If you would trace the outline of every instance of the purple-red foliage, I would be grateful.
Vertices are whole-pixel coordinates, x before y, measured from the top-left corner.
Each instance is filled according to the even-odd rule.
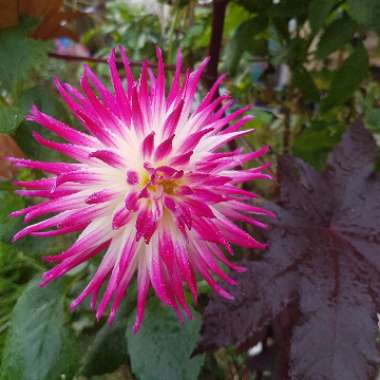
[[[278,171],[280,190],[278,202],[270,206],[279,216],[268,235],[269,248],[262,260],[247,262],[248,272],[237,277],[238,285],[231,290],[236,300],[228,301],[213,297],[205,310],[202,336],[197,352],[233,345],[240,349],[245,349],[260,341],[270,330],[277,348],[272,370],[276,379],[339,380],[361,380],[374,378],[379,357],[375,342],[378,331],[376,312],[380,310],[380,173],[373,170],[376,153],[376,145],[372,136],[359,122],[349,128],[340,143],[331,154],[324,171],[320,174],[301,160],[294,157],[285,156],[280,159]],[[250,359],[249,363],[252,367],[260,361]]]

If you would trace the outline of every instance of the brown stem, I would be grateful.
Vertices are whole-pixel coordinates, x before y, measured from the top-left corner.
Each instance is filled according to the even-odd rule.
[[[47,55],[52,58],[61,60],[79,62],[103,63],[107,63],[107,59],[103,58],[91,57],[74,55],[64,54],[51,52]],[[130,65],[133,67],[139,67],[144,63],[141,61],[129,61]],[[165,65],[166,69],[171,71],[175,71],[175,65],[174,65],[169,64]],[[149,63],[150,68],[151,67],[155,67],[158,65],[154,63]],[[116,62],[118,66],[119,66],[123,65],[121,61],[117,60]]]
[[[284,110],[284,122],[283,141],[283,152],[284,154],[288,154],[290,150],[290,114],[289,109],[285,107]]]
[[[227,5],[230,0],[213,0],[212,27],[210,40],[209,47],[209,54],[210,60],[206,69],[205,76],[205,81],[208,88],[210,89],[218,77],[218,66],[219,62],[222,43],[225,16]],[[234,150],[238,147],[234,140],[228,143],[229,149]],[[214,96],[214,98],[219,97],[219,91],[217,91]]]
[[[229,0],[213,0],[212,24],[212,28],[209,46],[209,54],[210,60],[207,67],[205,75],[205,81],[209,89],[216,80],[218,76],[218,65],[220,57],[221,48],[223,35],[224,24],[226,9]]]

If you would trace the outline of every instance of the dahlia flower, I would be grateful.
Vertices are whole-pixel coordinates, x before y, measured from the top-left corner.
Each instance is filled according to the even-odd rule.
[[[229,284],[235,283],[220,267],[220,262],[234,271],[245,270],[227,260],[225,253],[232,254],[231,243],[240,247],[261,248],[266,247],[236,225],[238,221],[264,228],[264,224],[253,218],[254,214],[272,214],[247,202],[256,196],[238,186],[245,181],[271,178],[264,172],[269,163],[242,171],[241,165],[264,154],[268,147],[244,154],[241,149],[230,151],[221,149],[226,143],[250,132],[239,128],[252,116],[242,116],[250,107],[241,108],[231,113],[226,112],[232,103],[228,96],[217,96],[217,89],[223,77],[218,80],[199,104],[194,104],[195,93],[202,73],[208,63],[207,58],[192,72],[182,73],[180,52],[177,56],[176,68],[170,88],[166,94],[164,67],[161,52],[157,49],[157,72],[155,76],[148,63],[143,63],[138,81],[134,79],[125,51],[121,47],[120,52],[126,78],[124,84],[118,73],[114,49],[108,61],[112,90],[108,89],[86,65],[80,81],[81,91],[55,80],[56,87],[67,106],[84,127],[85,133],[73,128],[33,107],[27,119],[38,123],[68,143],[51,141],[34,132],[34,139],[43,146],[66,155],[76,162],[46,162],[15,158],[9,158],[16,167],[37,169],[47,173],[45,178],[29,181],[15,181],[20,196],[46,198],[44,202],[13,212],[13,216],[24,215],[25,223],[49,214],[48,218],[25,227],[14,236],[14,241],[25,236],[47,237],[76,232],[80,233],[76,241],[63,252],[46,258],[54,267],[42,275],[41,287],[97,255],[102,255],[101,262],[91,281],[71,305],[72,310],[91,294],[91,305],[99,319],[110,305],[108,320],[112,321],[131,281],[136,273],[137,281],[137,310],[134,331],[138,330],[143,318],[144,306],[150,286],[161,301],[173,309],[180,319],[184,312],[191,318],[184,291],[186,284],[195,303],[197,295],[197,273],[220,296],[228,299],[232,296],[215,281],[215,276]],[[98,291],[105,282],[105,289],[101,299],[97,300]]]

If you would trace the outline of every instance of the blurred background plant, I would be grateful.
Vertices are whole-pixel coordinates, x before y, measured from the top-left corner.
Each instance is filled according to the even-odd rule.
[[[3,157],[13,155],[48,160],[58,159],[57,154],[44,149],[32,140],[31,131],[35,129],[44,136],[51,137],[48,132],[23,119],[33,104],[55,117],[74,123],[57,98],[50,79],[55,75],[76,85],[81,71],[81,63],[86,62],[102,77],[107,77],[106,57],[112,47],[122,44],[137,67],[144,59],[155,60],[155,48],[158,44],[164,51],[166,62],[174,63],[177,49],[182,49],[186,66],[193,67],[206,55],[212,56],[201,90],[204,94],[220,72],[227,73],[221,91],[232,94],[237,106],[252,104],[253,119],[244,128],[255,128],[256,132],[238,142],[248,151],[265,144],[272,147],[268,160],[273,161],[275,170],[278,155],[285,153],[300,157],[317,169],[322,168],[328,154],[337,143],[348,125],[361,118],[380,144],[380,61],[379,36],[380,2],[376,0],[159,0],[53,0],[0,0],[0,179],[0,322],[1,380],[28,380],[89,379],[94,380],[139,379],[270,379],[270,371],[248,369],[246,362],[247,353],[230,348],[189,358],[198,340],[201,312],[208,299],[208,289],[200,284],[202,295],[193,321],[180,328],[172,315],[152,301],[140,333],[131,337],[129,322],[133,317],[134,295],[130,293],[125,310],[111,327],[97,322],[86,305],[74,314],[67,314],[67,304],[94,272],[96,263],[73,272],[59,283],[43,291],[35,287],[34,277],[48,267],[40,260],[41,255],[57,252],[68,244],[67,238],[45,240],[31,239],[12,245],[9,239],[22,222],[8,218],[9,212],[23,206],[24,201],[14,195],[11,179],[31,179],[41,174],[30,171],[14,172]],[[254,190],[269,199],[277,188],[263,184]]]

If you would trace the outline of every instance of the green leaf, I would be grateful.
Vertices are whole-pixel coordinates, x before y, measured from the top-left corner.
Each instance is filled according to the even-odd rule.
[[[21,122],[24,115],[18,107],[10,106],[0,106],[0,133],[4,133],[8,134],[11,133],[16,130],[16,129]]]
[[[294,70],[293,75],[293,79],[294,83],[303,93],[307,100],[319,101],[320,95],[312,76],[303,66],[299,66]]]
[[[226,36],[230,36],[233,32],[238,26],[240,24],[244,21],[252,17],[252,15],[243,7],[239,5],[234,3],[230,3],[228,7],[227,7],[225,20],[224,24],[223,33]],[[188,31],[191,32],[191,29]]]
[[[26,34],[25,27],[21,27],[0,30],[0,82],[4,88],[10,91],[14,91],[25,79],[29,73],[31,69],[39,67],[47,58],[47,54],[50,43],[36,40],[27,37]]]
[[[380,133],[380,109],[378,108],[370,108],[366,113],[365,118],[366,122],[366,126],[371,130],[376,133]]]
[[[24,202],[22,198],[10,192],[6,191],[0,191],[0,205],[1,203],[0,212],[0,241],[9,241],[12,235],[20,224],[20,220],[14,218],[8,217],[11,212],[24,207]]]
[[[272,5],[272,0],[235,0],[235,2],[246,9],[250,12],[252,13],[256,13],[267,9]]]
[[[13,133],[23,120],[24,116],[29,113],[32,105],[36,105],[47,114],[58,116],[66,116],[65,113],[64,108],[57,98],[52,92],[49,85],[47,86],[39,86],[33,87],[20,94],[17,100],[13,106],[0,106],[0,133]],[[34,152],[38,149],[39,145],[37,143],[31,150]],[[48,130],[36,127],[38,129],[42,129],[42,135],[46,135],[47,131]],[[23,127],[21,134],[25,132]],[[30,126],[32,124],[24,123]]]
[[[309,7],[309,18],[310,26],[315,34],[319,29],[323,27],[327,17],[337,0],[311,0]]]
[[[341,135],[343,131],[343,127],[338,124],[332,124],[326,121],[317,121],[304,130],[301,135],[296,138],[293,143],[292,151],[294,155],[300,157],[318,169],[323,168],[327,157],[333,148],[340,140]]]
[[[369,64],[368,53],[364,46],[361,43],[357,45],[352,53],[342,65],[334,74],[328,96],[322,101],[322,111],[326,111],[335,106],[345,103],[359,86],[363,79],[367,76],[369,69]]]
[[[297,37],[291,40],[287,47],[286,58],[286,59],[288,63],[291,67],[298,67],[304,62],[305,62],[308,46],[307,40]]]
[[[249,51],[254,53],[258,40],[255,38],[257,35],[265,30],[268,24],[268,19],[264,17],[254,17],[249,19],[242,22],[236,29],[231,39],[226,48],[226,61],[227,69],[233,74],[236,70],[242,56],[245,51]]]
[[[269,7],[268,12],[271,17],[287,18],[300,17],[307,13],[307,8],[308,2],[304,0],[282,0],[276,3],[272,2],[272,3]]]
[[[82,372],[87,377],[109,373],[117,369],[124,363],[127,361],[127,348],[125,336],[124,335],[126,322],[124,318],[123,320],[115,320],[111,326],[107,324],[102,327],[97,333],[95,338],[91,345],[85,358]]]
[[[347,0],[347,4],[349,8],[350,12],[352,16],[357,22],[366,26],[380,33],[380,22],[379,24],[380,16],[380,2],[377,0]]]
[[[44,137],[48,139],[56,139],[56,136],[51,132],[35,123],[23,121],[15,133],[15,139],[19,146],[29,158],[39,160],[50,161],[61,160],[62,156],[57,152],[44,148],[35,141],[32,136],[32,131],[36,131]],[[68,115],[56,96],[51,90],[49,85],[47,86],[37,86],[28,90],[22,94],[18,102],[19,106],[26,115],[34,104],[42,111],[61,120],[66,121]]]
[[[27,236],[19,240],[14,244],[17,249],[22,252],[26,255],[31,256],[40,260],[41,256],[53,255],[63,251],[69,247],[73,243],[77,236],[76,233],[72,235],[63,235],[52,237],[48,237],[43,239],[39,239],[33,236]],[[19,229],[20,229],[26,225],[21,225]]]
[[[0,369],[1,367],[1,357],[6,341],[6,335],[10,319],[15,305],[25,285],[39,270],[40,265],[31,258],[18,251],[13,244],[7,244],[0,241]]]
[[[0,242],[9,243],[13,235],[25,225],[22,224],[21,217],[15,218],[8,216],[11,212],[25,207],[25,203],[23,198],[13,193],[13,189],[10,185],[8,190],[0,190],[0,204],[2,205],[0,208]],[[72,244],[76,237],[75,233],[74,235],[63,235],[41,239],[36,239],[35,237],[27,236],[12,244],[17,250],[31,256],[51,255],[63,250]],[[4,188],[7,188],[9,183],[3,181]]]
[[[64,304],[62,290],[58,281],[45,288],[39,288],[37,283],[34,279],[25,290],[19,299],[13,312],[6,345],[3,354],[2,367],[0,380],[54,380],[71,379],[75,373],[79,356],[70,330],[64,325]]]
[[[347,16],[343,16],[333,22],[327,27],[320,40],[317,49],[316,54],[319,59],[323,59],[333,52],[344,47],[347,42],[350,41],[353,36],[356,29],[356,24],[351,18]]]
[[[48,84],[36,86],[29,89],[22,93],[18,101],[18,106],[22,109],[25,114],[31,110],[32,105],[36,105],[39,109],[46,113],[50,115],[56,116],[66,117],[65,108],[59,100],[55,92],[52,91],[52,87],[50,81]]]
[[[127,333],[128,347],[133,373],[141,380],[195,380],[198,376],[204,360],[204,356],[198,356],[190,358],[192,352],[198,340],[200,325],[200,317],[194,310],[192,313],[193,317],[193,321],[187,321],[181,326],[174,313],[170,309],[163,306],[156,300],[150,300],[146,308],[144,320],[140,329],[134,336],[128,331]],[[129,319],[129,325],[132,325],[135,317],[133,314]]]
[[[8,134],[14,132],[16,129],[20,124],[24,115],[20,109],[20,108],[13,106],[0,106],[0,133],[6,133]]]

